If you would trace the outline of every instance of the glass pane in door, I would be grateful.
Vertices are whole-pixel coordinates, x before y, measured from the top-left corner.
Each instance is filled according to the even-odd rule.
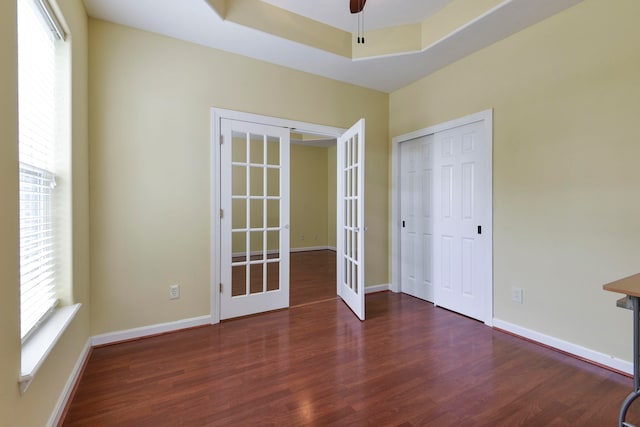
[[[232,267],[232,296],[234,297],[244,295],[246,295],[246,267],[243,263],[243,265],[236,265]]]
[[[225,294],[224,285],[221,300],[221,318],[225,318],[279,308],[288,305],[288,193],[288,130],[250,123],[229,121],[226,128],[232,144],[222,146],[221,151],[230,163],[228,181],[229,190],[226,208],[230,211],[230,222],[225,229],[230,237],[230,266],[222,266],[224,280],[226,267],[231,274],[226,275],[231,282],[231,293]],[[222,251],[229,250],[223,247]]]

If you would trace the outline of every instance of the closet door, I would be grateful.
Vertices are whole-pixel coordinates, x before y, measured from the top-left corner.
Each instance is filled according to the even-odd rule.
[[[429,135],[401,143],[400,147],[401,165],[401,234],[401,291],[418,298],[433,302],[434,296],[432,272],[433,242],[433,164],[434,135]]]
[[[490,163],[491,155],[490,144],[482,139],[483,122],[477,122],[435,133],[435,161],[434,188],[437,193],[434,199],[435,203],[434,264],[435,304],[476,319],[486,321],[486,299],[493,297],[487,294],[490,288],[491,272],[490,262],[491,256],[490,224],[491,212],[491,174]]]

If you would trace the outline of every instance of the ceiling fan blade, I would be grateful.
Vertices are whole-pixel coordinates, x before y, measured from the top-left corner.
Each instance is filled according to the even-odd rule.
[[[359,13],[363,10],[366,0],[350,0],[350,10],[352,14]]]

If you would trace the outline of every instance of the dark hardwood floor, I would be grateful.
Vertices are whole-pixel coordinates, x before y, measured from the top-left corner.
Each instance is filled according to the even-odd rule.
[[[331,250],[318,250],[314,251],[294,252],[290,253],[290,306],[295,306],[323,300],[336,298],[336,252]],[[235,266],[232,270],[232,296],[238,296],[249,293],[259,293],[263,291],[263,265],[255,264],[251,266],[249,290],[247,290],[245,266]],[[266,285],[267,290],[279,289],[279,263],[267,264]],[[243,260],[238,257],[234,261]]]
[[[495,330],[477,322],[405,295],[382,292],[367,296],[366,322],[360,322],[340,300],[332,300],[131,342],[94,349],[64,422],[63,426],[288,426],[308,425],[327,426],[615,426],[620,403],[632,388],[631,379]],[[637,423],[640,408],[632,408]]]
[[[297,252],[290,253],[290,306],[294,307],[300,305],[330,299],[335,299],[337,294],[336,279],[336,252],[329,250],[318,250],[320,251]]]

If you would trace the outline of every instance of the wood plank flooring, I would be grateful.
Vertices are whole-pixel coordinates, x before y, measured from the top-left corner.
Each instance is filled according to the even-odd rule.
[[[332,300],[126,343],[94,349],[66,417],[63,426],[304,426],[615,426],[619,405],[632,387],[631,379],[492,329],[480,323],[402,294],[383,292],[367,296],[367,320],[361,323],[340,300]],[[632,408],[637,423],[640,405]]]
[[[336,298],[336,252],[331,250],[318,250],[314,251],[294,252],[290,253],[290,307],[328,299]],[[237,296],[263,292],[263,264],[253,264],[251,268],[249,286],[247,291],[246,266],[233,266],[232,271],[232,296]],[[279,288],[279,263],[267,264],[266,289],[271,291]],[[236,257],[233,261],[242,261],[242,257]]]
[[[336,283],[336,252],[329,250],[318,250],[320,251],[292,252],[290,255],[290,306],[296,306],[329,299],[335,299],[337,294]]]

